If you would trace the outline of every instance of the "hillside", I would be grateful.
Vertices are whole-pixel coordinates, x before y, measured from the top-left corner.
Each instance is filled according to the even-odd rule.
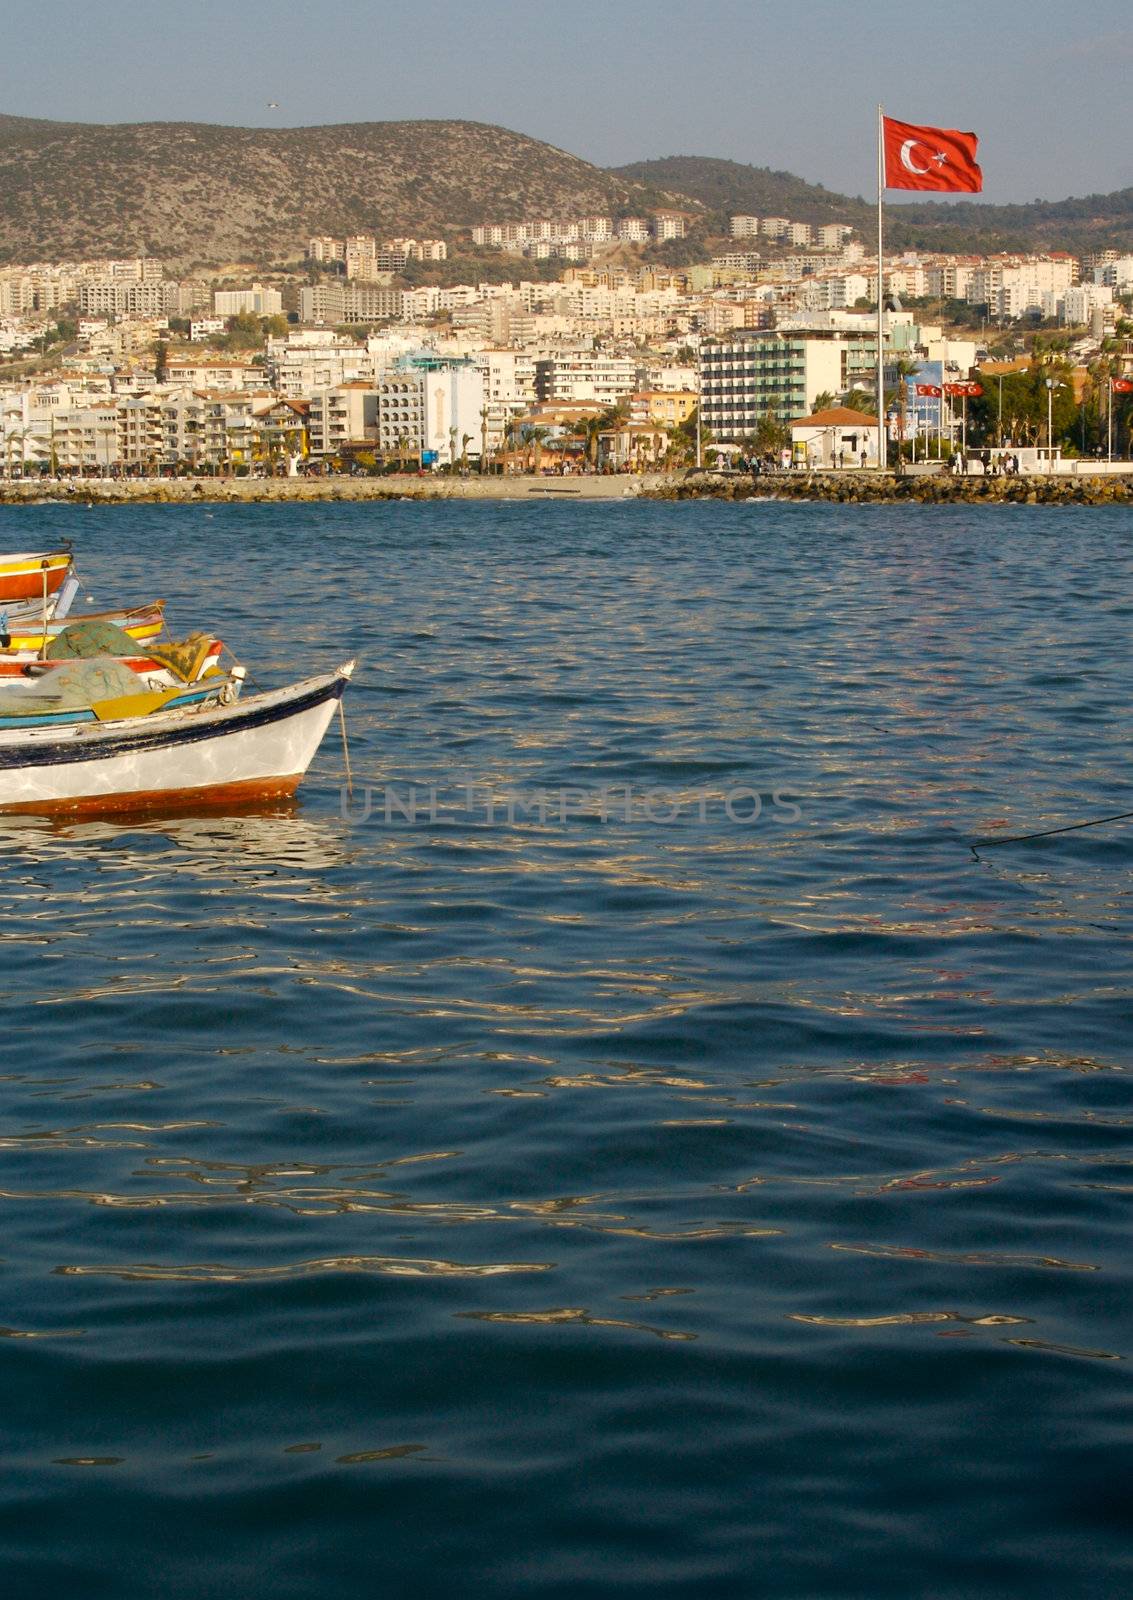
[[[785,216],[795,221],[815,223],[844,220],[862,228],[876,212],[876,207],[807,182],[789,173],[711,157],[678,156],[638,162],[611,170],[621,180],[681,193],[702,202],[721,231],[726,231],[728,215]]]
[[[491,125],[452,121],[380,122],[275,130],[192,124],[89,125],[0,116],[0,261],[145,253],[175,262],[282,261],[300,255],[310,234],[443,232],[473,222],[553,213],[604,214],[641,206],[647,200],[634,184],[537,140]]]
[[[886,223],[888,240],[895,249],[916,247],[941,250],[1050,249],[1088,250],[1106,244],[1133,248],[1133,188],[1108,194],[1023,205],[990,205],[973,201],[904,202],[888,196]],[[875,202],[844,196],[786,173],[715,158],[681,156],[638,162],[612,170],[614,176],[624,181],[677,190],[702,202],[719,228],[724,228],[728,214],[780,215],[808,223],[845,219],[867,236],[875,229]]]

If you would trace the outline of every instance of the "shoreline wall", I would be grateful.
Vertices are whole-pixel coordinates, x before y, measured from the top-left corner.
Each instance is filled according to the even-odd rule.
[[[1085,476],[957,477],[921,474],[904,476],[850,471],[833,473],[786,473],[761,477],[703,472],[686,475],[601,475],[560,478],[518,477],[421,478],[409,475],[378,478],[182,479],[94,479],[76,482],[0,481],[0,504],[73,503],[98,505],[273,504],[297,503],[495,500],[527,503],[616,502],[640,498],[663,501],[710,499],[738,502],[757,500],[792,500],[838,503],[1133,505],[1133,476]]]

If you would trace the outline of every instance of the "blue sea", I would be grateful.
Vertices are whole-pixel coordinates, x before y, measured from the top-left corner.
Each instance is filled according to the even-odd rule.
[[[5,1600],[340,1600],[344,1596],[550,1600],[1043,1597],[1106,1600],[1133,1592],[1129,1518],[1133,1336],[1132,823],[1125,821],[1011,845],[1005,839],[1133,810],[1133,520],[1127,510],[624,503],[82,509],[55,505],[0,511],[0,549],[32,549],[68,536],[96,607],[166,597],[174,632],[213,627],[250,669],[248,693],[359,660],[345,703],[353,792],[336,723],[295,802],[241,813],[76,822],[0,817],[0,1567]]]

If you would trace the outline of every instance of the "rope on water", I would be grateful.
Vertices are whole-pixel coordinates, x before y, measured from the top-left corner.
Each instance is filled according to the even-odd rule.
[[[981,849],[1029,841],[1125,820],[1133,818],[1133,810],[1124,813],[1109,815],[1074,824],[1013,836],[981,838],[971,842],[969,847],[974,855]]]
[[[338,711],[341,730],[348,798],[352,798],[353,793],[352,776],[346,724],[343,702],[340,695],[338,702]]]

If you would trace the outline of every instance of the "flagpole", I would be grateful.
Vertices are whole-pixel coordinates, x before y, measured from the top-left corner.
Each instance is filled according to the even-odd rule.
[[[885,171],[884,162],[884,120],[883,106],[878,104],[878,140],[877,151],[878,173],[878,196],[877,201],[878,223],[877,327],[877,412],[878,434],[877,464],[879,472],[886,470],[886,441],[884,421],[884,316],[883,245],[883,202]]]
[[[1112,409],[1113,381],[1112,372],[1107,372],[1108,403],[1107,408],[1107,447],[1108,461],[1111,465],[1113,458]]]

